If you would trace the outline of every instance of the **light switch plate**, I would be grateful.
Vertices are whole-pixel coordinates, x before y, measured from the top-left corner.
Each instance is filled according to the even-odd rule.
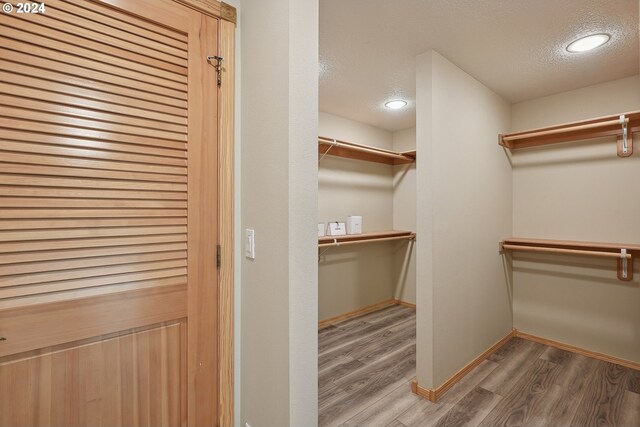
[[[246,258],[254,260],[255,258],[255,230],[253,229],[246,229],[245,248],[245,254]]]

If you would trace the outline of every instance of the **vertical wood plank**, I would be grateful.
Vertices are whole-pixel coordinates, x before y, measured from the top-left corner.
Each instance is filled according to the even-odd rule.
[[[234,102],[235,80],[235,24],[228,21],[220,20],[220,56],[224,57],[222,85],[220,89],[220,124],[219,157],[220,170],[219,174],[220,202],[219,235],[222,252],[221,266],[219,276],[219,360],[220,379],[219,384],[219,426],[232,426],[234,419],[234,362],[233,358],[234,352],[234,247],[234,122],[235,106]]]
[[[217,328],[218,310],[218,274],[216,264],[216,252],[218,241],[218,158],[218,98],[217,75],[214,65],[207,65],[206,57],[218,55],[218,21],[200,14],[191,14],[189,44],[189,59],[188,190],[188,282],[188,424],[194,427],[217,424],[218,403],[218,332]]]

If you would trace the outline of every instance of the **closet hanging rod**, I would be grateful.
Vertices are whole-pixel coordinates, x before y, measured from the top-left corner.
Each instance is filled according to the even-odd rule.
[[[329,247],[336,247],[363,243],[376,242],[388,241],[399,240],[415,240],[416,234],[409,234],[409,235],[389,237],[375,238],[359,240],[339,242],[336,238],[333,242],[325,243],[321,243],[317,246],[320,248]]]
[[[319,142],[331,144],[337,143],[338,144],[350,147],[359,148],[363,148],[370,149],[377,152],[385,152],[389,154],[402,154],[402,153],[395,151],[373,146],[345,141],[335,139],[321,136],[318,137]]]
[[[633,154],[633,133],[640,132],[640,111],[633,111],[615,115],[607,116],[530,130],[498,135],[498,144],[510,150],[543,146],[547,145],[598,138],[615,137],[617,144],[617,155],[622,158],[628,157]]]
[[[565,127],[534,132],[510,135],[503,135],[501,139],[506,142],[519,140],[522,139],[534,138],[571,132],[575,132],[603,127],[619,126],[621,124],[619,120],[615,119],[601,122],[579,125]],[[629,118],[625,118],[623,123],[628,124],[629,122]]]
[[[352,144],[339,141],[335,141],[319,140],[319,143],[333,146],[334,147],[340,147],[347,148],[350,150],[368,153],[390,158],[397,159],[406,160],[410,157],[399,153],[392,153],[385,150],[381,150],[374,148],[370,148],[366,146],[360,146]]]
[[[590,256],[596,256],[621,259],[622,258],[631,259],[632,255],[628,253],[622,256],[620,252],[612,252],[598,251],[584,250],[570,249],[547,247],[534,246],[518,245],[502,244],[502,248],[509,250],[518,250],[534,252],[556,253],[563,254],[585,255]]]
[[[628,281],[633,280],[633,268],[634,256],[640,255],[640,245],[636,244],[620,243],[602,243],[578,241],[570,241],[520,238],[513,237],[504,240],[500,242],[500,251],[502,252],[506,250],[575,255],[601,257],[613,259],[617,260],[617,278],[622,281]]]
[[[318,137],[319,161],[328,155],[359,160],[368,161],[393,165],[405,164],[414,162],[416,158],[415,150],[404,152],[398,152],[371,146],[343,141],[320,136]]]

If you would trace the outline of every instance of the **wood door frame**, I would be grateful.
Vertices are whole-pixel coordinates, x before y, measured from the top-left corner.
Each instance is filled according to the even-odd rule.
[[[223,77],[219,95],[219,152],[218,156],[219,166],[219,240],[222,250],[219,274],[219,311],[218,334],[219,344],[218,348],[219,374],[219,425],[223,427],[232,426],[234,422],[234,252],[234,157],[235,77],[235,39],[236,9],[221,2],[222,17],[219,28],[219,55],[223,57]]]
[[[224,58],[222,68],[223,77],[219,93],[218,159],[219,167],[219,189],[218,193],[219,209],[218,221],[219,233],[219,243],[222,249],[220,267],[218,271],[219,279],[218,302],[219,306],[218,333],[219,344],[218,349],[219,377],[218,395],[219,399],[218,424],[223,427],[232,426],[234,421],[234,212],[234,172],[235,60],[235,30],[237,18],[236,9],[228,4],[214,0],[172,0],[219,20],[219,56]]]
[[[179,3],[220,20],[219,31],[219,56],[224,58],[222,66],[223,77],[219,93],[218,161],[219,165],[219,189],[218,193],[219,203],[219,243],[222,249],[219,273],[219,288],[218,295],[219,301],[218,338],[219,387],[218,391],[219,401],[218,422],[221,427],[232,426],[234,421],[234,213],[234,127],[235,105],[234,99],[235,83],[235,30],[237,17],[236,10],[233,6],[214,0],[173,0]]]

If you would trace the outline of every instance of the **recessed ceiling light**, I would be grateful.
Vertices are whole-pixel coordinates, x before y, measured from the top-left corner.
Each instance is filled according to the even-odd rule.
[[[386,108],[393,109],[400,109],[406,106],[407,102],[403,100],[391,100],[393,101],[389,101],[384,104]]]
[[[606,43],[610,40],[610,35],[602,33],[603,34],[596,34],[587,36],[574,41],[567,46],[567,51],[574,53],[579,53],[589,51],[598,47]]]

